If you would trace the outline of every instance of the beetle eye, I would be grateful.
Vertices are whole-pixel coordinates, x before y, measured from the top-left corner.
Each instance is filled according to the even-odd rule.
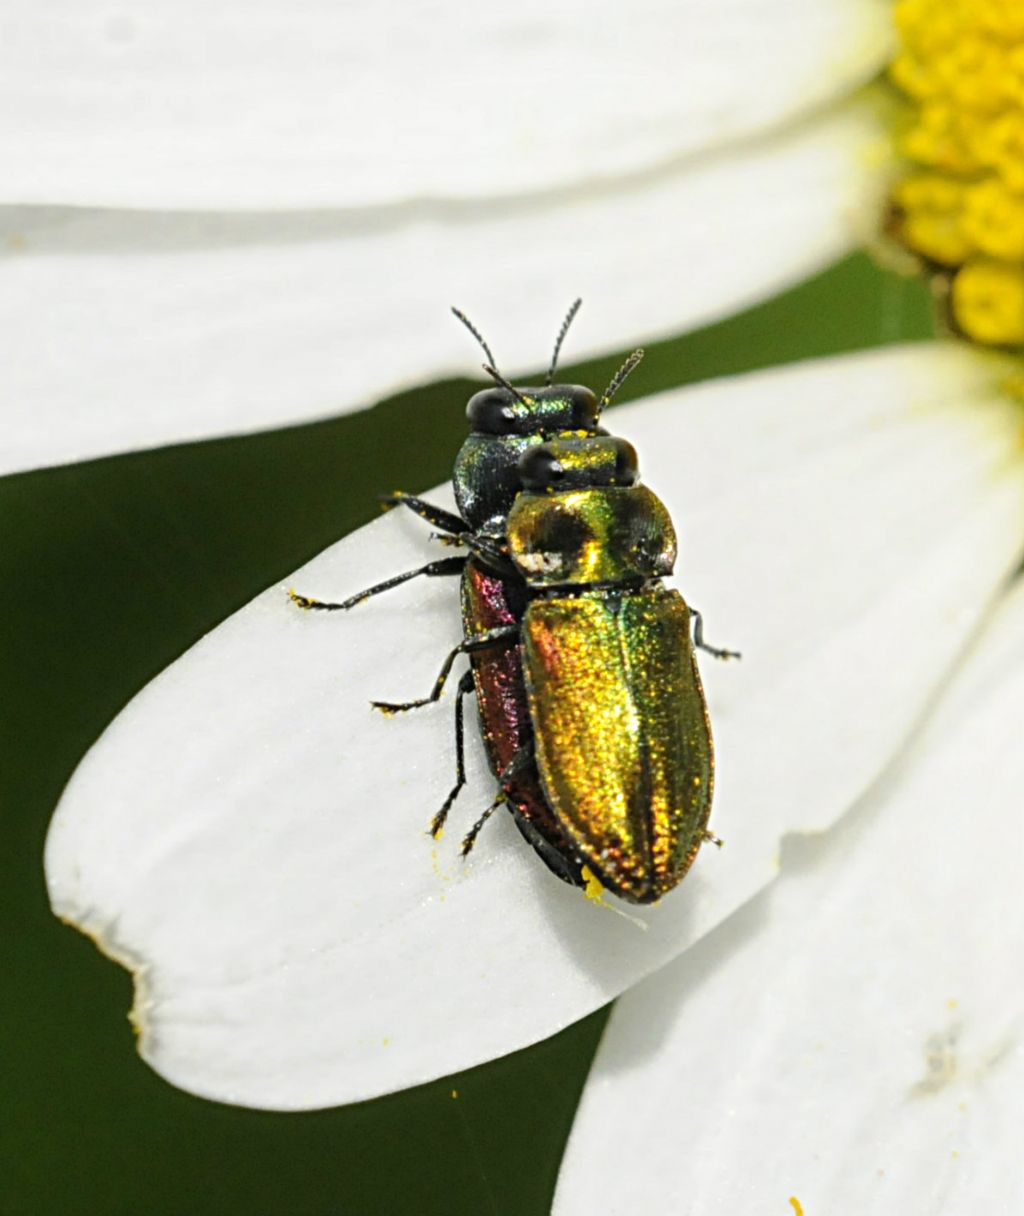
[[[489,388],[476,393],[467,404],[466,415],[470,428],[474,433],[495,434],[508,434],[514,431],[516,417],[510,395],[506,390],[499,388]]]
[[[556,484],[565,476],[565,468],[547,445],[537,445],[526,450],[519,461],[519,474],[521,483],[527,490],[545,490]]]
[[[572,386],[569,392],[569,398],[572,411],[572,429],[595,430],[599,414],[599,404],[596,395],[588,388],[584,386]]]
[[[616,459],[614,481],[616,485],[630,486],[636,483],[638,476],[638,458],[635,448],[628,441],[618,438],[615,442],[616,450]]]

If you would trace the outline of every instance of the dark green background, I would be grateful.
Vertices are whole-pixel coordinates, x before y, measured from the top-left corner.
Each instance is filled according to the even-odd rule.
[[[5,1216],[159,1216],[189,1213],[542,1215],[548,1211],[564,1141],[606,1016],[602,1011],[538,1046],[468,1073],[358,1106],[302,1115],[256,1113],[202,1101],[169,1087],[136,1058],[128,1019],[130,979],[48,911],[40,860],[48,818],[72,769],[109,720],[146,682],[228,614],[336,539],[375,516],[377,492],[399,485],[417,491],[445,479],[463,432],[463,404],[474,385],[460,381],[431,386],[338,420],[245,438],[183,446],[0,479],[0,550],[5,623],[0,644],[0,771],[3,775],[0,973],[3,977],[0,1215]],[[623,399],[708,377],[931,333],[925,287],[879,271],[858,255],[792,292],[722,324],[648,348],[648,358],[621,394]],[[607,359],[565,368],[566,378],[602,387],[622,358],[619,351]]]

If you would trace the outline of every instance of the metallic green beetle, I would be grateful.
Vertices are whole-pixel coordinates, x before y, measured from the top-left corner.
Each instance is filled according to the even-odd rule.
[[[406,494],[390,495],[387,503],[406,505],[434,525],[446,542],[468,548],[466,556],[445,558],[375,585],[341,603],[325,603],[292,593],[298,606],[331,611],[349,608],[420,575],[461,575],[464,639],[448,656],[429,696],[409,702],[373,702],[387,714],[411,710],[439,700],[456,657],[468,654],[472,668],[458,682],[455,707],[456,783],[430,825],[438,836],[465,781],[462,699],[475,688],[483,737],[500,793],[463,839],[463,856],[471,850],[483,825],[499,806],[508,805],[520,830],[552,872],[572,885],[589,887],[592,879],[629,902],[651,903],[679,884],[704,840],[719,841],[707,829],[713,786],[713,743],[693,647],[725,659],[735,654],[703,643],[700,615],[661,582],[673,570],[677,540],[666,508],[652,492],[638,484],[636,453],[629,443],[600,429],[600,412],[643,355],[639,350],[627,359],[600,399],[584,387],[552,384],[562,341],[578,308],[576,300],[561,328],[544,388],[517,388],[495,371],[489,346],[463,313],[453,310],[484,349],[496,387],[474,395],[466,411],[472,429],[454,466],[459,516]]]
[[[603,885],[629,902],[651,903],[679,884],[706,838],[713,790],[714,764],[710,725],[694,651],[694,643],[723,658],[732,654],[703,644],[699,615],[691,613],[680,594],[664,586],[662,579],[673,571],[678,546],[666,506],[648,489],[638,484],[601,484],[601,461],[621,463],[620,440],[591,438],[559,440],[533,449],[521,460],[522,489],[508,517],[508,554],[530,590],[519,638],[539,775],[550,807],[565,834],[565,847],[578,855]]]

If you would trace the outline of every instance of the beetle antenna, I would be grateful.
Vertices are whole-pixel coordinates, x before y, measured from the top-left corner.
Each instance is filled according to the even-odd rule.
[[[555,374],[562,345],[569,329],[582,304],[582,298],[577,298],[571,306],[563,322],[557,337],[550,366],[545,381],[545,385],[551,385]]]
[[[493,366],[497,363],[487,343],[480,332],[463,312],[452,305],[451,311],[462,323],[477,341],[482,348],[488,359],[488,363]]]
[[[600,405],[602,410],[608,405],[615,394],[627,378],[636,368],[643,358],[645,353],[643,349],[636,349],[625,361],[613,377],[600,399]]]
[[[501,386],[510,392],[524,405],[528,406],[532,403],[527,397],[490,364],[483,364],[483,370]]]

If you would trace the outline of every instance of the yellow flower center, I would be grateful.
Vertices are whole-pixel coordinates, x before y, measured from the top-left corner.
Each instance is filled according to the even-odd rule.
[[[988,345],[1024,346],[1024,0],[899,0],[894,11],[902,47],[890,70],[893,81],[914,103],[913,116],[900,141],[900,152],[918,166],[894,186],[895,231],[905,244],[949,278],[949,303],[954,324],[969,338]]]

